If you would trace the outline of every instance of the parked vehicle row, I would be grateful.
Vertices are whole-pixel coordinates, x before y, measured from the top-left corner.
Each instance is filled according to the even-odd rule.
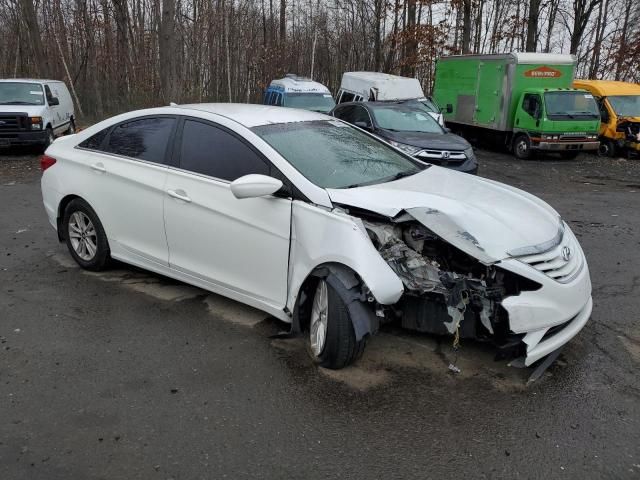
[[[72,99],[64,82],[53,80],[19,79],[0,79],[0,147],[8,147],[14,145],[31,145],[40,146],[44,151],[53,141],[57,137],[66,133],[75,133],[75,117]]]
[[[503,358],[517,358],[524,365],[532,365],[573,338],[589,319],[592,307],[590,278],[586,260],[575,235],[555,210],[538,198],[507,185],[422,162],[363,129],[316,112],[257,105],[201,104],[165,107],[126,113],[55,141],[42,158],[42,196],[48,219],[80,267],[100,271],[114,258],[215,292],[262,310],[291,325],[292,333],[304,332],[312,359],[327,368],[342,368],[361,356],[368,338],[377,331],[381,323],[398,322],[407,329],[491,342]],[[365,107],[381,126],[390,114],[404,116],[398,122],[431,122],[430,116],[410,109],[371,102]]]

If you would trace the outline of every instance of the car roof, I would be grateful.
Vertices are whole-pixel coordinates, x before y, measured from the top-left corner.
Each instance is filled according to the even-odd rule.
[[[5,79],[0,79],[0,82],[15,82],[36,83],[63,83],[62,81],[58,80],[41,79],[25,78],[9,78]]]
[[[357,71],[355,72],[345,72],[342,77],[340,88],[363,95],[366,99],[369,97],[370,89],[377,89],[377,98],[381,100],[395,100],[421,98],[425,96],[420,83],[418,79],[410,77],[405,77],[378,72]]]
[[[415,110],[423,112],[423,109],[408,102],[417,101],[416,99],[410,99],[406,100],[380,101],[356,102],[344,102],[336,106],[336,108],[346,106],[361,106],[365,108],[375,108],[379,107],[388,108],[396,108],[400,110]]]
[[[305,77],[301,77],[293,74],[289,74],[282,79],[275,79],[270,83],[269,87],[274,87],[274,86],[282,88],[285,92],[298,93],[315,93],[330,94],[329,89],[324,85]]]
[[[640,95],[640,85],[634,83],[617,81],[603,80],[590,80],[576,79],[573,83],[575,87],[585,89],[595,93],[599,96],[624,95]]]
[[[230,119],[249,128],[262,125],[320,120],[332,120],[333,118],[324,114],[306,110],[273,106],[253,104],[221,103],[202,103],[198,104],[175,105],[176,108],[195,110],[220,115]]]

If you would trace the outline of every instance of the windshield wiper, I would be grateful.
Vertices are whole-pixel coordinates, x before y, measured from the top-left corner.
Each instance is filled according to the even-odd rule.
[[[21,101],[12,101],[8,102],[1,102],[0,105],[38,105],[33,103]]]

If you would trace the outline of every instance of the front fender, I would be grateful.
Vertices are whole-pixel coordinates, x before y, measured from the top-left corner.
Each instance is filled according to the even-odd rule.
[[[289,280],[287,306],[289,310],[293,310],[302,285],[307,278],[318,266],[328,264],[337,264],[346,266],[358,275],[367,286],[378,303],[388,305],[396,303],[404,292],[404,288],[402,282],[380,255],[371,242],[360,220],[341,212],[331,211],[299,201],[293,201],[292,213],[291,247],[289,265]]]

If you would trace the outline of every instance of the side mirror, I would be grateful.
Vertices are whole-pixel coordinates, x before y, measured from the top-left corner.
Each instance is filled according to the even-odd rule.
[[[443,128],[446,134],[447,133],[451,133],[452,131],[451,129],[447,127],[443,127]]]
[[[280,180],[265,175],[257,174],[250,174],[241,177],[232,182],[230,187],[234,196],[239,199],[261,197],[274,194],[275,193],[282,188],[283,184]]]
[[[450,114],[453,113],[453,105],[451,104],[447,104],[446,107],[446,113]]]
[[[354,125],[360,128],[367,130],[371,130],[372,128],[372,126],[368,123],[366,122],[358,121],[354,123]]]
[[[55,106],[59,105],[59,100],[57,97],[53,97],[49,99],[48,102],[50,106]]]

